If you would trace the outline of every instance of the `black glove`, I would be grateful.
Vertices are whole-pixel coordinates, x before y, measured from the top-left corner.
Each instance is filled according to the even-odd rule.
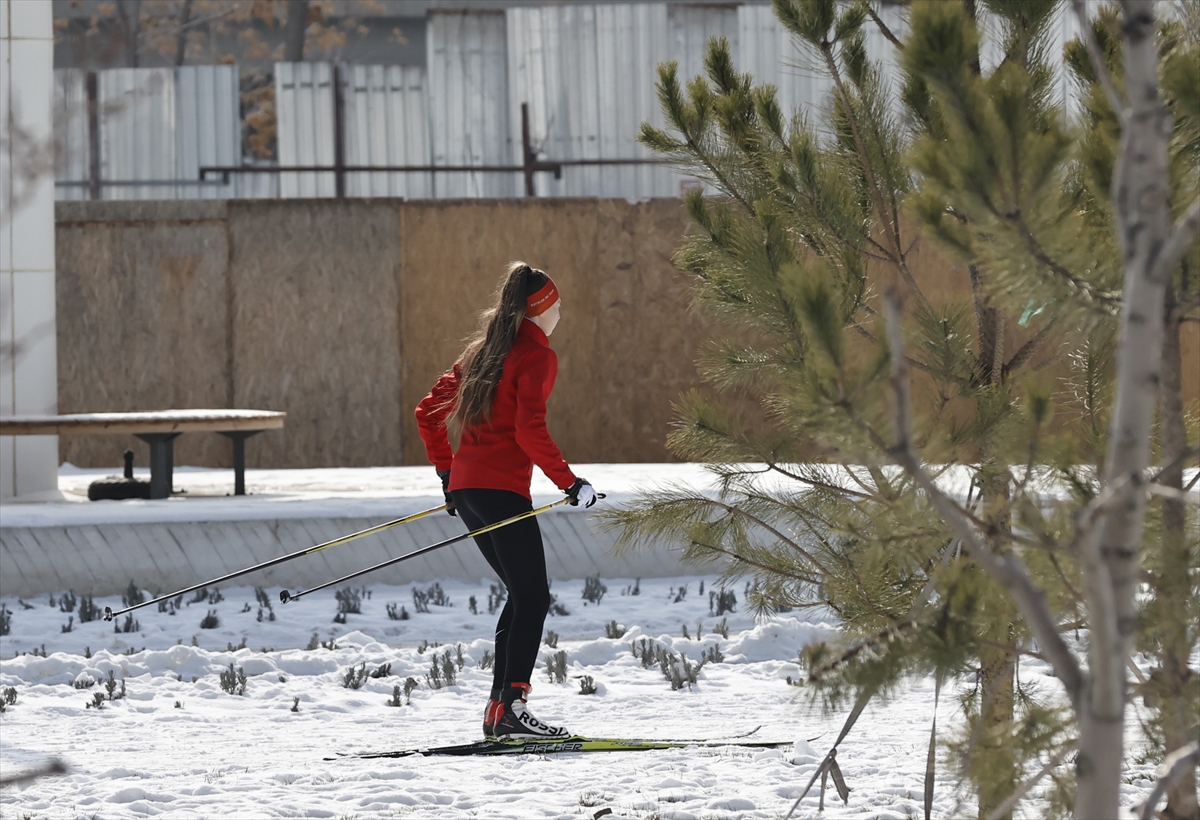
[[[449,515],[457,517],[456,507],[449,489],[449,484],[451,472],[449,469],[444,471],[437,471],[437,475],[441,480],[444,497],[447,507],[447,511]]]
[[[585,478],[577,478],[575,482],[568,488],[562,491],[570,498],[570,506],[578,506],[582,503],[585,508],[589,508],[596,503],[598,496],[591,484]]]

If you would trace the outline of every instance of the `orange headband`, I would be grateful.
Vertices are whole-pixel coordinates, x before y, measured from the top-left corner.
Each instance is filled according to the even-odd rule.
[[[559,299],[559,292],[553,280],[548,278],[547,283],[536,292],[527,297],[526,317],[535,317],[545,312]]]

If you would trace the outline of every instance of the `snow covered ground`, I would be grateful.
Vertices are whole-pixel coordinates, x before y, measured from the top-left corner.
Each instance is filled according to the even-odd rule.
[[[787,679],[799,677],[796,652],[808,642],[833,634],[837,625],[819,612],[796,612],[759,620],[743,608],[744,586],[734,587],[736,610],[717,617],[711,609],[715,578],[698,576],[668,579],[601,578],[608,591],[597,603],[584,600],[585,579],[555,582],[552,590],[566,612],[547,619],[558,647],[544,646],[529,705],[539,717],[583,734],[660,738],[717,737],[762,726],[755,738],[791,742],[785,749],[696,748],[634,753],[483,758],[323,759],[334,754],[477,740],[492,673],[483,666],[491,647],[490,582],[439,581],[443,602],[419,613],[414,592],[438,594],[433,586],[356,585],[360,610],[335,623],[340,605],[332,589],[283,606],[276,588],[232,587],[184,597],[173,613],[150,605],[114,622],[81,621],[80,601],[63,603],[61,592],[32,600],[0,599],[10,613],[10,633],[0,637],[0,695],[11,689],[16,698],[0,717],[0,775],[9,778],[57,759],[69,772],[0,791],[0,818],[293,817],[579,818],[611,809],[615,818],[784,818],[840,729],[845,715],[823,717]],[[873,703],[838,751],[851,793],[847,806],[829,791],[824,817],[916,818],[923,815],[921,793],[929,728],[934,712],[932,681],[918,681],[887,704]],[[646,668],[631,649],[646,639],[696,662],[715,647],[723,659],[703,665],[695,684],[675,692],[656,664]],[[936,817],[972,816],[972,807],[948,766],[941,766],[934,804]],[[1123,790],[1127,805],[1141,799],[1151,786],[1152,765],[1130,765]],[[567,680],[551,683],[544,662],[557,651],[566,652]],[[452,666],[456,682],[436,689],[428,678],[434,661]],[[221,685],[231,666],[245,673],[244,694],[230,694]],[[954,724],[953,697],[942,697],[939,730]],[[388,705],[408,677],[420,683],[399,706]],[[1036,789],[1020,810],[1023,817],[1043,816]],[[817,816],[816,788],[793,816]],[[1046,674],[1043,665],[1022,664],[1023,681]],[[357,689],[345,684],[356,668],[368,675]],[[584,675],[592,677],[598,692],[580,694]],[[90,602],[120,609],[120,596]]]

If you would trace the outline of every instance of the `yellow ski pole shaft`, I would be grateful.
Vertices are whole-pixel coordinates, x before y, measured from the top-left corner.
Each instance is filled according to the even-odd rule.
[[[109,622],[115,617],[137,609],[195,591],[211,585],[216,585],[252,572],[264,569],[369,535],[411,522],[445,510],[448,504],[425,510],[316,545],[213,579],[178,590],[141,603],[125,607],[114,612],[110,607],[105,607],[104,619]]]
[[[326,588],[337,585],[369,573],[467,539],[493,531],[509,525],[538,515],[558,506],[570,503],[571,497],[563,499],[517,515],[499,522],[447,539],[339,578],[293,594],[284,589],[280,593],[280,601],[286,603]]]

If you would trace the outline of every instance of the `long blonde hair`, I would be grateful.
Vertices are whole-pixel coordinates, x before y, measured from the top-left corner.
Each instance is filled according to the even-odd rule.
[[[447,426],[451,439],[457,443],[464,429],[480,426],[490,418],[496,389],[503,371],[504,362],[515,341],[526,311],[527,297],[545,285],[549,278],[543,271],[531,267],[524,262],[516,261],[509,264],[495,294],[492,306],[481,313],[477,330],[469,337],[458,361],[460,372],[459,388],[454,407],[447,419]]]

